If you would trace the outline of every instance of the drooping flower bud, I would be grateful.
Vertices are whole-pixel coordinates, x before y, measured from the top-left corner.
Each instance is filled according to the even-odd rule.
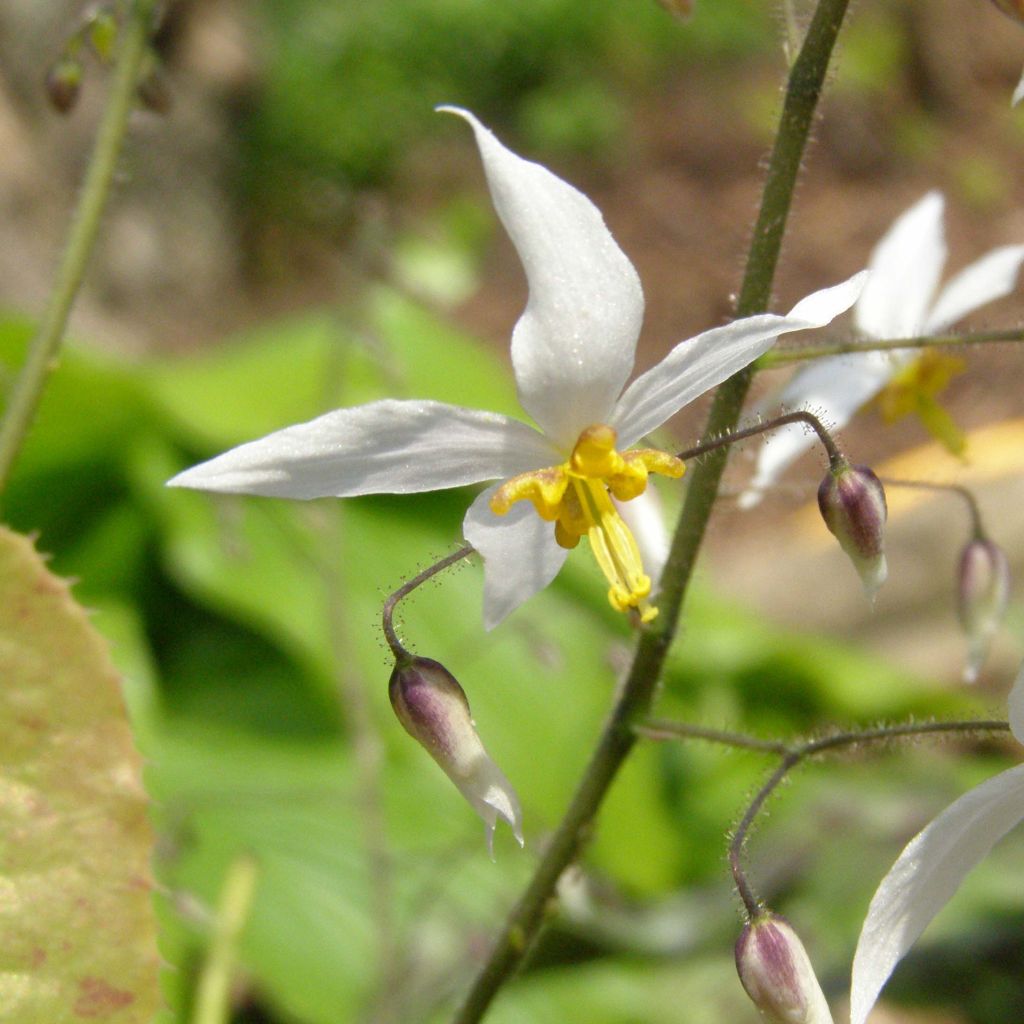
[[[768,1024],[833,1024],[831,1013],[803,944],[789,924],[781,917],[768,913],[745,925],[735,947],[736,966],[742,985]]]
[[[964,671],[964,682],[974,682],[987,654],[993,637],[1004,617],[1009,597],[1009,567],[1007,557],[1000,547],[986,538],[975,538],[965,546],[960,556],[958,579],[958,616],[968,639],[968,656]]]
[[[887,515],[886,499],[882,484],[872,470],[864,466],[853,466],[844,459],[833,464],[819,486],[818,493],[819,508],[827,527],[837,539],[859,574],[869,599],[873,599],[875,594],[887,577],[887,567],[884,551],[884,526]]]
[[[45,81],[45,89],[51,105],[60,113],[67,113],[74,107],[80,94],[83,71],[81,63],[73,57],[62,57],[48,70]]]
[[[519,801],[509,781],[486,753],[472,720],[468,700],[461,686],[442,664],[431,659],[404,654],[397,661],[389,682],[389,696],[396,715],[407,732],[421,744],[449,777],[485,823],[489,850],[493,858],[493,834],[499,817],[508,823],[520,845],[524,844]]]

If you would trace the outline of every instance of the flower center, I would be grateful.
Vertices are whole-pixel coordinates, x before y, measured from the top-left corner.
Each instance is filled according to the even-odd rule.
[[[620,453],[616,448],[616,431],[608,425],[589,426],[580,435],[567,462],[523,474],[503,482],[490,502],[493,513],[504,516],[517,501],[529,499],[542,519],[554,523],[555,541],[568,550],[576,546],[582,536],[587,535],[594,556],[609,584],[608,599],[617,611],[635,610],[643,623],[651,621],[658,612],[650,603],[651,580],[644,570],[636,540],[611,500],[628,501],[644,493],[651,472],[674,478],[682,477],[686,465],[672,455],[652,449],[638,449]]]

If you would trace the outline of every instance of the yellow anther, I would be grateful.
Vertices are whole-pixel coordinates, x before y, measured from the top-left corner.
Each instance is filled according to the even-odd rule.
[[[678,479],[686,466],[672,455],[650,449],[618,453],[616,430],[600,423],[587,428],[580,434],[567,463],[519,475],[502,483],[489,504],[496,515],[505,515],[518,500],[529,500],[543,520],[554,522],[554,538],[562,548],[574,548],[585,534],[597,562],[609,584],[608,598],[615,610],[634,613],[645,624],[657,616],[657,609],[648,602],[653,583],[644,570],[636,541],[611,498],[626,502],[644,493],[650,472]]]

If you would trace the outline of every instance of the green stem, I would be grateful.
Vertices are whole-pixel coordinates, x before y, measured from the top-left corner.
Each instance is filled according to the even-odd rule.
[[[135,0],[120,33],[121,40],[109,95],[55,282],[38,330],[30,345],[25,362],[12,388],[0,430],[0,492],[6,487],[12,467],[30,428],[48,376],[54,369],[70,311],[93,249],[103,211],[107,201],[135,97],[139,73],[147,50],[154,0]]]
[[[906,338],[836,342],[823,345],[803,346],[771,350],[760,357],[757,362],[758,369],[770,369],[794,363],[853,353],[876,352],[886,352],[895,350],[954,347],[1003,343],[1024,342],[1024,331],[1018,328],[936,336],[917,336]]]
[[[632,725],[648,715],[674,634],[688,584],[719,487],[727,450],[716,451],[695,469],[663,575],[659,600],[660,616],[641,632],[633,662],[617,701],[565,815],[550,840],[532,878],[510,914],[501,933],[454,1019],[455,1024],[474,1024],[482,1019],[496,994],[521,963],[540,930],[560,876],[577,855],[609,787],[637,739]],[[848,0],[820,0],[800,53],[790,73],[780,125],[772,155],[737,310],[742,317],[766,310],[795,183],[815,110]],[[752,373],[747,369],[724,384],[717,393],[704,436],[705,440],[735,429]]]

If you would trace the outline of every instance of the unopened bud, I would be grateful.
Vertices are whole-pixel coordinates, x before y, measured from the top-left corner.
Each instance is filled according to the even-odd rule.
[[[493,854],[493,836],[498,817],[507,822],[519,843],[523,845],[520,805],[516,794],[508,780],[487,754],[476,731],[465,692],[455,678],[438,661],[405,654],[398,659],[389,681],[389,696],[396,715],[406,731],[425,748],[484,821],[487,831],[488,850]]]
[[[984,661],[993,637],[1005,615],[1009,594],[1009,567],[1007,557],[1000,547],[988,539],[975,538],[965,546],[960,556],[958,582],[958,615],[968,640],[968,655],[964,673],[965,682],[974,682]]]
[[[51,105],[61,113],[68,113],[77,102],[81,88],[83,70],[81,64],[76,58],[62,57],[49,70],[45,79],[45,89]]]
[[[825,523],[853,563],[861,579],[869,599],[873,599],[875,594],[887,577],[887,567],[884,551],[884,530],[887,514],[885,494],[881,482],[871,469],[864,466],[853,466],[844,460],[831,467],[818,488],[818,504]]]
[[[769,913],[745,925],[735,948],[736,966],[742,985],[768,1024],[833,1024],[829,1008],[803,944],[791,927],[783,918]]]

